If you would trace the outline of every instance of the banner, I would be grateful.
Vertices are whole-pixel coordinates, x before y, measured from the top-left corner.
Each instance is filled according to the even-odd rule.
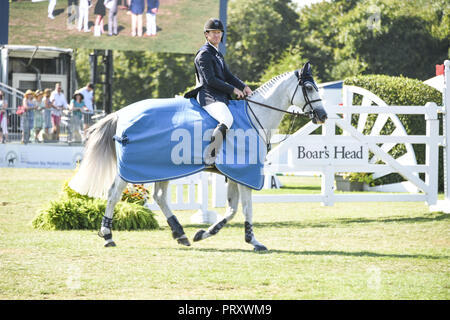
[[[75,169],[78,162],[81,161],[83,154],[83,146],[56,146],[4,144],[0,146],[0,167],[23,168],[40,168],[63,169]]]

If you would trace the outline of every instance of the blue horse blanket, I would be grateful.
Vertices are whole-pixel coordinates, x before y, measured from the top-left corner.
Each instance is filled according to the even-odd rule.
[[[212,133],[218,123],[201,107],[195,99],[187,99],[179,97],[168,99],[150,99],[141,101],[128,106],[118,111],[118,122],[115,136],[118,165],[118,171],[121,178],[128,182],[138,184],[174,179],[190,175],[205,169],[204,152],[209,144]],[[233,124],[227,133],[226,138],[216,158],[215,166],[223,174],[234,181],[260,191],[264,184],[263,166],[267,150],[263,140],[259,135],[248,114],[248,107],[246,101],[230,101],[229,108],[234,118]]]

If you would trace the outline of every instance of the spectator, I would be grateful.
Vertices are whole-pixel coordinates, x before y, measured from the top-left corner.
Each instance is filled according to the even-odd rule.
[[[48,18],[53,19],[55,19],[54,15],[53,17],[53,12],[56,5],[57,0],[49,0],[48,11]]]
[[[118,0],[118,7],[122,10],[128,10],[129,8],[129,3],[128,5],[127,0]]]
[[[84,133],[85,138],[86,136],[87,130],[90,126],[92,123],[92,115],[94,111],[94,101],[93,97],[94,93],[94,86],[92,83],[88,83],[86,86],[79,90],[79,92],[83,95],[84,99],[85,108],[83,113]]]
[[[78,29],[79,32],[83,29],[84,32],[90,32],[90,30],[88,26],[89,16],[89,9],[91,6],[91,4],[89,0],[80,0],[79,5]]]
[[[44,135],[43,133],[44,140],[50,140],[49,131],[49,130],[52,126],[51,113],[52,109],[52,105],[50,101],[51,89],[48,88],[44,90],[44,107],[45,105],[44,114]]]
[[[73,96],[70,104],[69,108],[72,114],[71,121],[71,135],[69,138],[69,142],[81,141],[80,133],[82,120],[82,111],[86,108],[85,106],[83,94],[79,91],[76,91]]]
[[[104,4],[104,0],[97,0],[97,1],[96,5],[94,9],[94,13],[96,17],[94,28],[94,36],[102,36],[100,35],[104,33],[104,17],[106,14],[106,9]]]
[[[45,104],[43,100],[42,100],[44,93],[43,91],[39,90],[38,89],[35,93],[35,97],[36,109],[34,117],[34,132],[35,130],[34,141],[37,142],[43,142],[39,139],[39,135],[43,127],[44,123],[44,114]]]
[[[52,107],[51,115],[53,128],[52,127],[53,140],[59,141],[60,127],[61,118],[63,109],[68,109],[67,101],[62,91],[61,84],[57,83],[55,86],[55,90],[51,93],[50,100],[53,106]]]
[[[146,23],[147,23],[146,34],[148,36],[156,36],[157,29],[156,20],[156,15],[158,11],[159,5],[159,0],[147,0],[147,4]]]
[[[132,27],[131,36],[136,36],[142,37],[143,33],[143,18],[142,18],[144,11],[145,7],[144,0],[131,0],[130,11],[131,9],[132,23]]]
[[[117,35],[118,31],[117,15],[118,9],[118,5],[117,7],[118,0],[105,0],[105,6],[108,10],[108,36]]]
[[[3,143],[7,142],[8,138],[7,117],[7,106],[8,108],[7,102],[5,99],[3,91],[0,90],[0,139],[1,143]]]
[[[22,104],[25,110],[21,117],[22,139],[22,144],[26,144],[29,142],[30,136],[30,131],[31,131],[33,127],[34,117],[35,103],[34,98],[34,92],[31,90],[27,90],[24,95],[24,98]]]

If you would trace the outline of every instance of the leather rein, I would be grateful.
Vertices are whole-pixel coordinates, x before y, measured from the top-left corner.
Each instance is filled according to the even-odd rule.
[[[297,76],[298,82],[290,101],[293,106],[293,100],[297,91],[299,87],[301,87],[305,103],[302,108],[302,113],[289,111],[274,107],[269,105],[245,98],[244,99],[248,102],[254,103],[263,107],[267,108],[288,114],[295,117],[301,116],[306,117],[313,118],[313,111],[305,113],[304,111],[307,105],[311,105],[310,106],[312,110],[312,103],[322,101],[321,99],[310,100],[307,94],[305,86],[305,81],[302,79],[297,70],[293,73]],[[271,147],[270,139],[269,141],[266,131],[251,107],[248,103],[248,107],[252,114],[263,131],[266,138],[264,139],[267,147],[267,151],[270,151]],[[292,118],[290,128],[288,133],[285,138],[281,142],[287,139],[287,138],[291,132],[295,119],[296,118]]]

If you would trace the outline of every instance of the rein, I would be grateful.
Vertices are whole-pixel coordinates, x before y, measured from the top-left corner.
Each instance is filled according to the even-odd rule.
[[[317,102],[323,100],[321,99],[310,100],[307,94],[305,87],[305,82],[296,70],[295,72],[296,77],[297,75],[298,83],[290,101],[293,106],[293,100],[297,91],[299,87],[302,87],[302,91],[305,101],[305,103],[302,108],[303,113],[289,111],[274,107],[269,105],[245,98],[244,97],[245,101],[249,102],[254,103],[263,107],[285,113],[294,116],[291,120],[291,124],[288,133],[284,139],[280,143],[286,140],[290,134],[293,127],[295,121],[295,117],[304,116],[302,117],[307,117],[311,119],[313,116],[313,111],[307,112],[309,113],[304,113],[304,109],[309,104],[312,110],[312,103]],[[248,102],[247,104],[249,109],[256,120],[258,124],[263,130],[265,137],[265,141],[268,152],[271,148],[271,144],[265,129],[264,128]],[[313,82],[311,83],[315,86]]]

